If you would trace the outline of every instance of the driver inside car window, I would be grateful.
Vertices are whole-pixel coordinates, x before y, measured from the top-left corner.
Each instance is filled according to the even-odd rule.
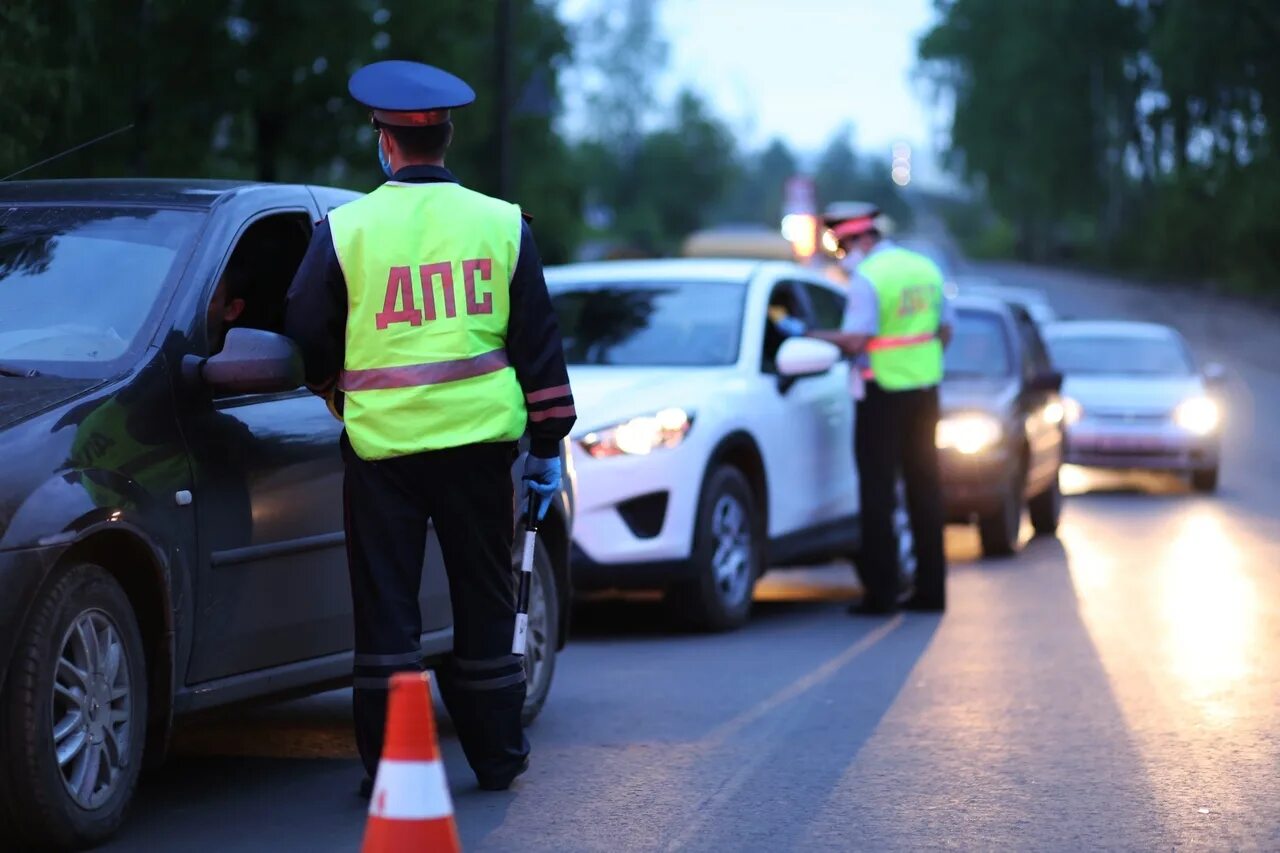
[[[208,308],[207,319],[207,329],[210,355],[221,351],[227,330],[234,325],[244,312],[246,305],[245,295],[248,288],[248,276],[245,262],[241,258],[239,253],[234,253],[219,280]]]

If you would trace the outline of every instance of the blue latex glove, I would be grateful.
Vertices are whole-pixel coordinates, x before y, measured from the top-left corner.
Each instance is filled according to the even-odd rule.
[[[777,320],[775,324],[779,331],[787,337],[801,336],[807,333],[807,326],[803,321],[795,317],[788,316]]]
[[[544,518],[550,506],[553,496],[560,490],[562,478],[562,465],[559,456],[546,459],[527,454],[522,479],[529,489],[540,496],[538,518],[539,522]]]

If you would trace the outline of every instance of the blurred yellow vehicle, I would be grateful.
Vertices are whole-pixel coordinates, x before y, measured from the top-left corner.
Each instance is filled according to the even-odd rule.
[[[681,256],[691,258],[739,258],[788,261],[815,269],[835,284],[846,284],[847,277],[836,258],[820,251],[807,258],[798,252],[796,243],[787,239],[780,231],[764,226],[744,225],[715,227],[694,232],[687,237],[681,249]]]
[[[754,258],[764,260],[797,261],[793,245],[777,230],[762,226],[731,226],[700,230],[689,235],[683,243],[681,256],[692,258]]]

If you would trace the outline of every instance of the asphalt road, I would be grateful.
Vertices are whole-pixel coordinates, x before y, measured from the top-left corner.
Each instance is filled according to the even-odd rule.
[[[1013,560],[981,561],[972,531],[949,531],[951,609],[942,617],[914,614],[882,620],[849,618],[843,604],[856,591],[845,567],[772,574],[761,588],[757,616],[746,630],[722,636],[671,636],[649,601],[614,602],[581,610],[574,642],[561,658],[551,701],[532,731],[533,769],[507,794],[480,794],[448,729],[443,743],[463,845],[475,850],[1065,850],[1280,849],[1280,430],[1280,318],[1259,311],[1077,275],[1007,265],[979,270],[1048,289],[1057,309],[1078,317],[1116,316],[1174,321],[1201,354],[1223,362],[1230,371],[1228,437],[1221,493],[1203,498],[1166,476],[1104,477],[1069,470],[1070,497],[1058,539],[1035,539]],[[183,727],[173,763],[144,784],[126,830],[108,851],[350,851],[359,848],[366,804],[353,793],[360,776],[350,738],[349,693],[341,692]]]

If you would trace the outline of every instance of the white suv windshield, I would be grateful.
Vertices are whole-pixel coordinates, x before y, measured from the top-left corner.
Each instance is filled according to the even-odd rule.
[[[714,366],[734,364],[738,358],[746,283],[723,281],[683,281],[621,282],[549,283],[553,303],[561,327],[567,361],[572,365],[666,366]]]

